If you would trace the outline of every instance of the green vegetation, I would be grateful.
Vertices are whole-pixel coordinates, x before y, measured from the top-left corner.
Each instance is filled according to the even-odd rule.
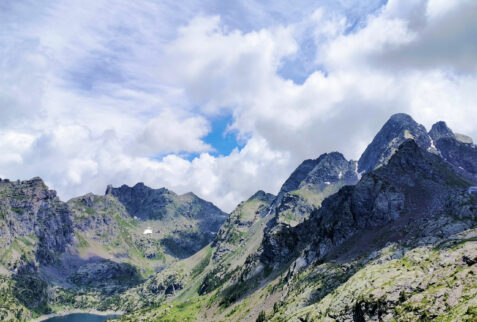
[[[87,241],[79,232],[75,232],[76,236],[78,240],[78,247],[81,248],[85,248],[90,247],[90,245]]]
[[[266,320],[266,314],[263,310],[261,311],[260,312],[256,320],[256,322],[265,322]]]
[[[202,259],[191,271],[191,277],[194,278],[201,274],[209,264],[212,254],[213,249],[209,247],[208,249],[207,247],[207,252],[205,258]]]

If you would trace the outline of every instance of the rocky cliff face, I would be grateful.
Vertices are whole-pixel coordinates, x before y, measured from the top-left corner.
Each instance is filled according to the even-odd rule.
[[[64,252],[71,243],[74,235],[70,212],[66,204],[58,199],[55,191],[48,189],[40,178],[24,181],[18,181],[0,180],[0,240],[1,264],[10,270],[18,272],[35,270],[39,264],[45,265],[54,263],[60,253]]]
[[[273,203],[273,211],[276,211],[276,223],[283,223],[294,226],[306,219],[312,211],[320,207],[322,201],[328,196],[339,190],[342,186],[355,184],[358,180],[358,175],[356,171],[357,165],[355,161],[347,161],[341,153],[335,152],[322,154],[318,159],[304,161],[290,176],[283,185]]]
[[[424,218],[430,219],[442,210],[446,201],[454,194],[464,191],[471,183],[458,175],[440,158],[419,148],[416,142],[412,140],[408,140],[399,147],[397,152],[393,155],[388,164],[363,176],[357,185],[344,187],[336,194],[326,199],[323,203],[321,208],[314,212],[305,223],[294,228],[282,227],[277,227],[266,234],[264,238],[262,259],[265,263],[275,265],[289,260],[300,248],[296,246],[300,244],[305,248],[307,261],[317,258],[322,259],[359,232],[376,229],[384,225],[393,226],[399,232],[398,225],[408,221]],[[366,242],[362,242],[360,248],[366,248]],[[394,238],[399,238],[397,232]]]
[[[258,191],[246,201],[239,204],[219,230],[213,244],[216,248],[213,257],[214,260],[219,260],[224,255],[229,254],[242,245],[247,241],[247,236],[253,226],[262,220],[265,225],[272,217],[269,215],[270,205],[276,196],[262,191]],[[254,233],[261,234],[260,230]],[[268,218],[264,219],[268,214]]]
[[[131,216],[127,212],[125,208],[115,197],[109,196],[100,196],[89,193],[89,194],[69,200],[68,205],[73,214],[73,221],[75,230],[89,239],[101,243],[110,243],[121,235],[121,228],[118,221],[123,220],[127,221],[131,220]]]
[[[108,187],[105,195],[116,197],[125,208],[130,216],[142,222],[150,222],[154,232],[160,234],[162,244],[171,255],[181,258],[187,257],[198,251],[213,240],[217,232],[228,216],[213,204],[202,199],[191,193],[180,195],[164,188],[158,189],[152,189],[139,182],[133,188],[125,185],[118,188]],[[160,223],[159,226],[151,222]]]
[[[416,123],[408,114],[394,114],[378,133],[362,155],[358,163],[358,172],[368,172],[387,163],[396,150],[398,146],[408,139],[412,138],[419,147],[430,152],[438,154],[461,175],[474,182],[477,182],[477,147],[472,143],[472,139],[462,134],[456,134],[442,121],[438,122],[432,126],[431,130],[427,133],[423,125]]]
[[[447,127],[446,123],[441,121],[433,125],[429,134],[438,152],[443,159],[453,166],[454,170],[472,181],[477,183],[477,147],[472,143],[472,139],[462,135],[454,134],[452,130]]]
[[[358,162],[358,172],[369,172],[373,170],[378,166],[385,164],[391,157],[400,145],[407,139],[413,139],[422,149],[427,150],[431,148],[431,141],[424,126],[421,125],[416,122],[407,114],[400,113],[394,115],[387,121],[368,146]]]

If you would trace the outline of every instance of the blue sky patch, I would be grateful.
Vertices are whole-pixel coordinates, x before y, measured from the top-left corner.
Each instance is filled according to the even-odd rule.
[[[241,148],[244,145],[238,143],[235,134],[231,132],[227,132],[227,126],[233,123],[233,116],[229,114],[217,117],[210,119],[212,130],[207,136],[203,138],[204,142],[209,144],[217,151],[210,154],[217,155],[229,155],[235,147]]]

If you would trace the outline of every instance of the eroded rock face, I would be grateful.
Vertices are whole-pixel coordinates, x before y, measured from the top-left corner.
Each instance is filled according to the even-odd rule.
[[[369,172],[373,170],[378,166],[386,164],[397,149],[406,139],[413,139],[419,147],[427,151],[431,146],[431,141],[424,126],[421,125],[416,122],[408,115],[403,113],[399,113],[392,116],[384,125],[368,146],[358,161],[358,172]]]
[[[54,262],[57,255],[65,251],[72,241],[74,235],[70,212],[66,204],[60,201],[53,190],[49,190],[40,178],[24,181],[18,181],[0,180],[0,247],[4,252],[3,265],[15,271],[21,270],[22,265],[32,268],[39,264],[47,265]]]
[[[106,196],[114,196],[126,208],[127,212],[130,216],[142,221],[149,220],[155,220],[161,222],[163,229],[163,233],[167,230],[167,236],[162,237],[162,245],[167,249],[169,253],[176,257],[183,258],[190,256],[212,241],[221,226],[229,216],[211,203],[204,200],[191,193],[179,195],[165,188],[157,189],[153,189],[146,186],[141,182],[132,187],[124,185],[118,188],[108,187],[106,192]]]
[[[101,260],[85,264],[79,267],[77,271],[69,277],[69,280],[75,284],[81,286],[102,286],[113,283],[118,284],[122,284],[126,287],[131,285],[140,280],[137,270],[135,267],[127,263],[119,263],[108,260]]]
[[[72,199],[68,201],[68,205],[73,215],[72,217],[75,230],[93,240],[100,243],[109,243],[118,237],[121,233],[117,220],[122,219],[127,220],[131,218],[122,204],[115,198],[111,196],[100,196],[90,193],[83,196]]]
[[[313,212],[307,221],[295,227],[277,226],[265,235],[263,245],[262,261],[267,264],[276,265],[291,259],[304,249],[309,253],[308,261],[324,257],[359,232],[378,228],[385,225],[391,225],[403,218],[407,220],[416,219],[424,217],[431,218],[446,207],[446,202],[452,194],[466,190],[470,183],[458,175],[439,157],[423,150],[412,140],[408,140],[400,146],[387,165],[367,174],[354,186],[347,186],[324,201],[321,208]]]
[[[452,130],[447,127],[446,123],[441,121],[433,125],[429,134],[432,139],[437,150],[442,158],[454,167],[454,170],[474,182],[477,182],[477,147],[472,142],[470,138],[463,140],[459,138],[462,136],[454,134]]]
[[[398,146],[408,139],[413,139],[420,148],[427,151],[438,154],[448,163],[461,175],[474,182],[477,182],[477,147],[472,143],[472,139],[466,136],[460,134],[456,134],[442,121],[435,123],[427,134],[425,127],[415,122],[408,114],[394,114],[378,133],[362,155],[358,163],[358,172],[369,172],[378,167],[386,164],[391,157],[396,152]]]
[[[213,255],[213,260],[218,261],[224,254],[228,254],[246,242],[246,237],[250,230],[255,225],[257,225],[260,220],[266,221],[270,219],[265,218],[268,214],[270,218],[270,205],[276,196],[272,194],[260,190],[253,195],[246,201],[239,204],[219,230],[213,244],[216,248]]]
[[[337,152],[323,154],[317,159],[304,161],[290,176],[283,185],[272,206],[272,211],[276,211],[276,223],[284,223],[293,226],[297,225],[308,217],[312,211],[320,207],[322,201],[328,196],[338,191],[342,186],[355,184],[358,180],[358,175],[356,171],[357,165],[355,161],[347,161],[342,154]]]

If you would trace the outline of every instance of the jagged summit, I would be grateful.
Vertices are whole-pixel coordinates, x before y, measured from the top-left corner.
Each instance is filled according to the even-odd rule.
[[[428,150],[431,146],[431,141],[424,126],[421,125],[414,121],[412,117],[403,113],[401,113],[392,115],[388,121],[384,125],[365,150],[358,162],[358,172],[370,172],[378,166],[385,164],[390,158],[402,142],[403,143],[407,139],[411,138],[415,140],[418,145],[425,150]]]
[[[432,125],[430,132],[429,130],[429,135],[432,139],[435,142],[442,138],[448,138],[455,139],[455,135],[453,132],[447,125],[444,121],[440,121]]]
[[[420,148],[430,152],[437,153],[458,172],[465,177],[477,183],[477,147],[472,144],[472,139],[464,135],[454,133],[443,120],[434,124],[428,134],[425,127],[417,123],[407,114],[400,113],[394,115],[389,119],[378,133],[362,155],[358,163],[358,171],[363,172],[369,172],[378,167],[386,164],[397,149],[405,140],[412,138]]]
[[[386,225],[399,225],[409,222],[420,220],[428,220],[440,214],[448,199],[452,195],[464,192],[472,183],[455,173],[449,165],[437,155],[428,152],[419,147],[414,140],[408,139],[399,146],[397,151],[386,165],[364,175],[356,185],[343,187],[340,191],[324,200],[320,209],[314,211],[307,221],[295,227],[289,227],[279,226],[265,235],[263,247],[262,259],[266,264],[275,264],[289,260],[290,256],[299,249],[298,244],[313,250],[308,261],[326,256],[354,235],[366,230],[366,234],[372,235],[371,230]],[[390,240],[402,238],[402,235],[389,234]]]
[[[434,124],[430,130],[429,135],[432,139],[433,143],[439,154],[446,162],[453,166],[454,170],[475,183],[477,183],[477,147],[472,143],[472,139],[463,135],[454,133],[446,124],[446,123],[442,121]]]
[[[332,152],[330,153],[325,153],[321,155],[316,159],[309,159],[304,161],[299,165],[285,182],[280,190],[279,195],[298,189],[301,186],[305,184],[315,184],[335,181],[339,179],[349,171],[349,163],[340,152]],[[354,170],[351,166],[351,171],[355,171]]]
[[[340,152],[332,152],[320,155],[317,159],[306,160],[301,164],[297,168],[284,183],[272,205],[272,210],[276,210],[276,222],[284,222],[291,225],[295,225],[304,220],[312,211],[320,206],[322,200],[339,189],[342,185],[355,184],[358,180],[358,175],[356,171],[357,165],[355,161],[348,161]]]
[[[186,215],[190,217],[207,219],[214,223],[217,218],[219,222],[223,222],[227,215],[214,205],[198,197],[192,193],[188,193],[179,195],[172,191],[165,188],[154,189],[147,186],[141,182],[131,187],[126,185],[116,188],[108,186],[106,194],[115,196],[126,208],[130,214],[144,220],[149,219],[171,219],[178,216]]]
[[[105,194],[106,195],[129,194],[138,196],[140,195],[144,195],[148,193],[153,190],[157,192],[164,193],[170,193],[175,194],[173,191],[169,190],[164,187],[158,189],[154,189],[147,186],[142,182],[138,182],[133,186],[132,187],[128,185],[124,184],[117,188],[114,188],[111,184],[107,186],[107,188]]]

